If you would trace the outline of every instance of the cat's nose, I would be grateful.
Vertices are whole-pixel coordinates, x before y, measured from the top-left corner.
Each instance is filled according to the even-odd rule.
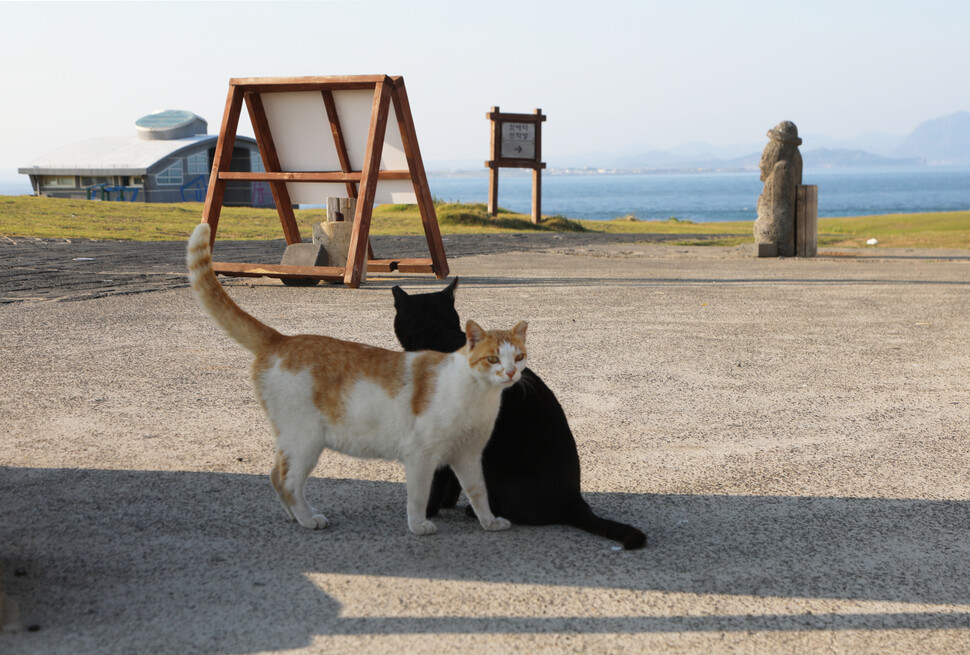
[[[512,379],[513,378],[515,374],[515,370],[514,369],[511,371],[506,371],[506,375],[507,375],[509,379]]]

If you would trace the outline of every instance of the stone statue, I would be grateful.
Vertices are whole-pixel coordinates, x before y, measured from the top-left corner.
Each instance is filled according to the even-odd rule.
[[[757,252],[759,256],[795,256],[794,234],[797,190],[802,181],[802,160],[798,147],[802,142],[797,133],[797,127],[791,121],[783,121],[766,133],[770,140],[763,152],[760,164],[761,180],[765,185],[757,203],[757,219],[753,225]]]

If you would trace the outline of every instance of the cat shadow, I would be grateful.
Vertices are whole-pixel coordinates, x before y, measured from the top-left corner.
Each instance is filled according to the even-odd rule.
[[[403,484],[311,477],[307,494],[334,524],[329,530],[309,531],[287,522],[265,476],[244,474],[0,468],[1,559],[5,573],[20,568],[28,575],[4,580],[4,590],[20,601],[26,624],[40,623],[42,631],[15,637],[31,640],[33,651],[96,631],[96,639],[124,639],[135,625],[147,635],[161,633],[169,651],[245,653],[302,647],[318,634],[527,633],[553,631],[614,632],[962,628],[970,626],[970,613],[951,611],[889,611],[753,616],[731,612],[680,616],[653,616],[481,617],[358,616],[320,586],[406,579],[418,595],[426,580],[778,598],[941,604],[970,604],[970,567],[966,566],[970,502],[852,498],[585,493],[596,512],[645,528],[651,545],[643,551],[615,551],[614,543],[569,527],[514,527],[506,533],[487,533],[460,511],[447,511],[438,520],[439,534],[416,538],[405,529]]]

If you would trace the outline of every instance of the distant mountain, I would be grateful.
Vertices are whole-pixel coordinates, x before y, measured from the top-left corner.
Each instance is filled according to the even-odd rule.
[[[703,142],[694,142],[669,149],[673,154],[692,161],[715,160],[731,160],[746,156],[753,152],[760,152],[764,145],[758,141],[753,141],[748,143],[723,146],[716,146]]]
[[[872,167],[883,166],[911,166],[924,164],[925,160],[920,157],[896,158],[885,157],[860,150],[818,148],[802,153],[804,168],[839,168],[868,166]]]
[[[970,112],[963,111],[922,123],[906,138],[882,133],[869,133],[849,139],[833,139],[820,135],[806,135],[801,149],[805,168],[828,168],[962,164],[970,164]],[[641,153],[626,152],[621,156],[601,159],[599,166],[624,169],[657,170],[757,170],[764,144],[743,146],[746,150],[738,151],[738,147],[717,147],[704,143],[692,143],[665,151],[652,150]],[[806,151],[806,146],[814,148]]]
[[[621,170],[660,171],[755,171],[759,170],[761,155],[760,151],[750,152],[743,156],[726,159],[713,157],[708,153],[700,153],[694,158],[675,155],[668,151],[658,151],[654,150],[637,155],[610,158],[605,166],[598,167]],[[860,149],[832,148],[816,148],[806,151],[803,146],[801,150],[805,168],[846,168],[857,167],[918,166],[927,163],[920,157],[909,157],[901,158],[880,156]]]
[[[922,157],[930,164],[970,164],[970,112],[962,111],[953,114],[921,123],[903,142],[894,152],[894,155],[904,157]]]
[[[650,149],[642,152],[612,153],[591,153],[558,161],[549,161],[552,168],[594,168],[630,171],[755,171],[759,169],[761,154],[764,144],[750,144],[746,146],[717,147],[703,143],[694,143],[667,150]],[[905,138],[873,133],[853,139],[837,140],[815,136],[805,137],[805,145],[817,146],[807,151],[804,144],[801,149],[805,168],[831,168],[901,166],[925,165],[925,159],[919,154],[899,157],[876,154],[863,148],[841,145],[855,143],[871,143],[884,152],[891,145],[897,147]],[[826,144],[818,148],[819,143]]]
[[[804,144],[813,148],[824,148],[836,150],[859,150],[885,157],[894,157],[894,151],[904,142],[905,136],[899,135],[892,135],[884,133],[871,132],[850,138],[835,139],[824,135],[816,134],[809,134],[803,135]]]
[[[484,162],[488,159],[487,154],[479,158],[447,159],[436,159],[426,160],[423,162],[427,171],[436,173],[475,172],[485,172]]]
[[[651,150],[650,151],[631,155],[626,155],[610,159],[610,166],[616,168],[628,169],[681,167],[689,161],[684,158],[667,151]]]
[[[924,122],[905,137],[879,133],[868,133],[849,139],[837,139],[811,134],[803,136],[802,156],[806,168],[827,168],[970,164],[970,112],[963,111]],[[633,142],[616,151],[610,152],[601,151],[545,158],[549,167],[555,169],[569,169],[629,171],[757,171],[765,141],[727,146],[716,146],[701,142],[693,142],[665,150],[655,149],[646,144]],[[484,171],[483,160],[451,160],[431,163],[429,170],[447,170]]]

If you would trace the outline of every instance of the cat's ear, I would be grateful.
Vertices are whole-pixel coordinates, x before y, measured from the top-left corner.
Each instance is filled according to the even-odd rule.
[[[459,278],[456,276],[452,282],[443,290],[454,299],[455,290],[456,290],[458,286]]]
[[[391,289],[395,300],[395,304],[410,296],[399,286],[395,286]]]
[[[465,331],[469,351],[476,346],[475,345],[485,339],[486,333],[479,325],[472,320],[466,321]]]
[[[512,332],[515,336],[524,341],[526,337],[526,332],[528,325],[527,321],[520,321],[512,330]]]

